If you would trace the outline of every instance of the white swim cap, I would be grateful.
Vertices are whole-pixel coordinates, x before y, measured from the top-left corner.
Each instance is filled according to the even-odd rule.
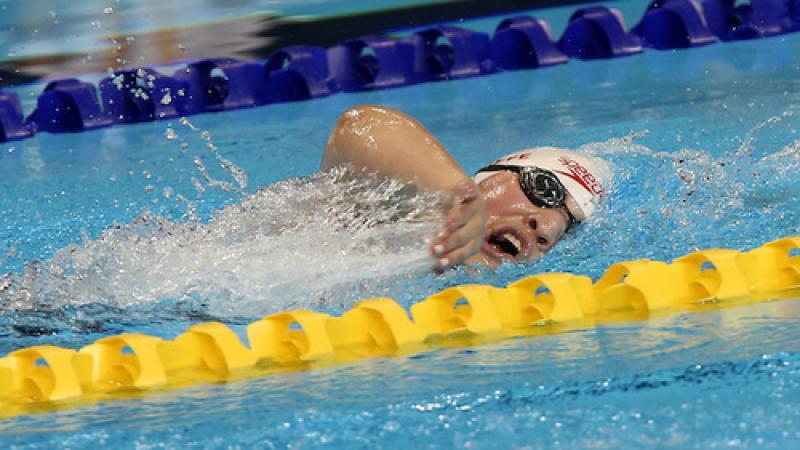
[[[493,165],[528,166],[533,166],[553,172],[561,182],[574,200],[575,205],[567,205],[578,220],[583,220],[592,214],[606,192],[607,186],[611,178],[611,170],[609,164],[602,159],[585,155],[566,149],[551,147],[537,147],[516,152],[494,161]],[[474,182],[478,183],[498,173],[494,171],[479,171],[474,177]],[[576,205],[581,211],[573,210]]]

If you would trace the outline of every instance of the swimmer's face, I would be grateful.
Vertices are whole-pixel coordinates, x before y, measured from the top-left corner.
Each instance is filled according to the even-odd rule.
[[[520,187],[518,175],[511,172],[500,172],[482,181],[479,185],[479,190],[484,200],[487,214],[487,230],[480,253],[466,262],[471,263],[481,263],[495,266],[505,261],[526,261],[536,259],[552,248],[568,229],[569,217],[564,209],[542,208],[532,204]]]

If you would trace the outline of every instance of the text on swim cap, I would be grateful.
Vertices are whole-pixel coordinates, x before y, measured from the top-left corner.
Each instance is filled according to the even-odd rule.
[[[570,173],[559,171],[555,171],[569,177],[574,180],[592,194],[597,195],[603,195],[604,190],[602,184],[594,177],[592,173],[577,161],[563,156],[558,158],[559,162],[569,169]]]

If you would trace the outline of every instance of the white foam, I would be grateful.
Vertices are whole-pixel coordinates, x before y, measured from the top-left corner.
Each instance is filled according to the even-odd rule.
[[[292,307],[307,307],[334,300],[340,290],[345,297],[357,284],[393,275],[429,271],[432,263],[426,248],[439,220],[438,198],[429,194],[409,194],[407,186],[395,181],[371,176],[353,177],[350,169],[338,168],[326,173],[277,183],[217,212],[205,223],[196,220],[174,221],[146,213],[131,223],[109,229],[96,239],[62,248],[49,260],[28,264],[24,273],[5,276],[6,288],[0,296],[5,308],[25,309],[97,302],[121,307],[167,299],[198,300],[206,304],[210,313],[223,316],[236,316],[262,314]]]

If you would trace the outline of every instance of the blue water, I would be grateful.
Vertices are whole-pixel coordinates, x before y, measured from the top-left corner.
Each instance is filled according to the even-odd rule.
[[[527,274],[557,270],[599,276],[614,261],[645,257],[667,261],[699,248],[721,247],[747,249],[780,237],[800,234],[798,110],[800,34],[756,41],[719,44],[685,51],[653,52],[613,61],[571,62],[565,66],[358,94],[340,94],[320,100],[189,117],[197,132],[175,121],[125,126],[72,135],[45,135],[0,146],[0,226],[5,292],[0,298],[0,351],[44,343],[77,348],[123,330],[173,337],[194,323],[220,319],[237,329],[265,313],[298,306],[340,314],[360,297],[389,295],[406,306],[445,286],[472,281],[502,285]],[[471,349],[442,350],[412,357],[368,360],[352,365],[168,393],[1,421],[0,441],[4,447],[33,448],[108,446],[150,448],[376,448],[543,448],[648,448],[791,447],[798,437],[799,301],[785,301],[615,325],[540,338],[520,339]],[[616,166],[612,196],[594,221],[579,228],[541,261],[490,269],[459,269],[439,276],[428,273],[423,230],[404,225],[401,245],[359,246],[368,238],[398,238],[391,231],[321,234],[328,218],[301,209],[292,199],[319,201],[317,187],[291,182],[243,199],[275,181],[312,174],[338,113],[361,102],[390,105],[418,117],[469,171],[511,150],[537,145],[575,146],[608,159]],[[248,175],[246,185],[222,168],[208,144]],[[269,235],[262,230],[275,220],[297,223],[290,237]],[[208,187],[194,161],[199,157],[213,178],[231,183],[233,190]],[[41,87],[17,88],[29,104]],[[191,180],[194,176],[207,188],[200,193]]]
[[[369,360],[351,366],[272,376],[254,381],[187,389],[141,399],[86,406],[79,409],[0,422],[6,448],[84,448],[100,446],[148,448],[574,448],[792,448],[799,437],[800,359],[797,354],[799,301],[788,301],[600,328],[537,339],[523,339],[463,350],[443,350],[412,357]]]

